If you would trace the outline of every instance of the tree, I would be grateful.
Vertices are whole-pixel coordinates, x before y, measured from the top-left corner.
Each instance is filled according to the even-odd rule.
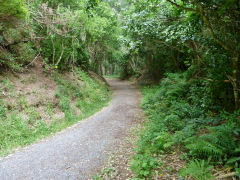
[[[237,32],[239,32],[239,27],[237,23],[236,22],[236,16],[240,18],[240,14],[235,12],[239,7],[240,5],[238,1],[234,0],[230,0],[226,2],[216,1],[219,3],[206,3],[199,1],[195,0],[191,1],[185,1],[183,2],[188,3],[188,7],[180,5],[177,3],[170,0],[166,0],[170,3],[178,8],[188,11],[191,11],[196,13],[200,15],[204,23],[208,29],[211,36],[215,41],[217,43],[228,53],[232,56],[232,75],[226,74],[226,75],[230,81],[233,87],[234,96],[235,102],[235,109],[239,109],[240,102],[239,99],[239,43],[238,45],[240,36]],[[216,18],[214,23],[210,22],[210,18],[216,11],[218,15],[219,10],[220,11],[224,11],[224,16],[230,18],[228,22],[223,22],[225,27],[229,27],[228,26],[229,21],[235,25],[233,33],[234,33],[230,40],[229,38],[222,38],[227,40],[228,41],[224,41],[220,38],[222,37],[226,37],[226,31],[224,31],[218,30],[217,33],[214,28],[213,24],[216,23]],[[229,12],[229,10],[233,11],[233,14]],[[192,8],[193,5],[196,8]]]

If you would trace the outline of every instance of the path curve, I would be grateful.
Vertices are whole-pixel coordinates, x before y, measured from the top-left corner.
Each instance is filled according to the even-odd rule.
[[[139,107],[139,98],[140,94],[136,88],[127,82],[116,80],[109,80],[109,82],[115,92],[112,100],[109,106],[93,116],[51,137],[27,147],[22,150],[0,160],[0,179],[3,180],[36,180],[49,179],[54,180],[73,179],[91,179],[91,177],[103,164],[107,157],[108,152],[115,149],[121,141],[123,141],[130,129],[137,120],[137,116],[141,111]]]

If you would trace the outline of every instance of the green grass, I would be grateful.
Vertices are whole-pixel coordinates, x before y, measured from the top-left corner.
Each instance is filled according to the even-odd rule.
[[[104,78],[116,79],[120,78],[120,75],[119,74],[115,74],[113,75],[104,75]]]
[[[66,114],[64,119],[53,120],[52,123],[48,124],[38,120],[42,117],[35,111],[34,107],[29,107],[24,97],[20,98],[19,105],[24,108],[30,119],[27,120],[19,114],[19,110],[14,110],[10,112],[6,107],[3,101],[0,98],[0,156],[6,155],[12,152],[19,147],[23,147],[43,138],[47,137],[72,125],[83,119],[88,117],[92,115],[100,110],[107,105],[111,98],[111,93],[107,88],[97,83],[92,79],[85,73],[77,69],[78,78],[85,84],[83,86],[79,87],[72,83],[60,74],[55,74],[55,80],[58,86],[58,90],[56,93],[56,97],[60,99],[60,105],[61,110]],[[78,107],[81,111],[81,115],[75,115],[72,108],[70,102],[76,98]],[[45,108],[50,115],[54,112],[54,108],[52,104],[48,103]]]

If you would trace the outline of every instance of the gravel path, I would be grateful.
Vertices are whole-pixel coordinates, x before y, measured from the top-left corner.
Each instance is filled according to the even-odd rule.
[[[92,175],[99,169],[100,169],[107,157],[108,152],[114,150],[124,139],[132,126],[137,120],[136,115],[141,112],[139,105],[139,98],[140,94],[135,87],[126,82],[118,80],[109,80],[109,82],[115,92],[112,100],[109,106],[104,109],[93,116],[51,137],[27,147],[0,160],[0,180],[45,179],[52,179],[56,180],[71,179],[91,179]]]

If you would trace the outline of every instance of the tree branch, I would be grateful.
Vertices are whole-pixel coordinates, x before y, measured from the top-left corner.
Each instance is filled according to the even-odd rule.
[[[236,176],[237,174],[237,172],[233,172],[223,175],[221,175],[217,177],[216,176],[216,180],[224,179],[230,177]]]
[[[200,14],[202,17],[204,22],[209,30],[212,37],[217,43],[227,51],[231,53],[232,54],[234,53],[234,49],[233,51],[232,48],[227,45],[221,40],[219,39],[213,30],[213,29],[208,17],[207,16],[201,3],[196,0],[193,0],[195,4],[199,7],[199,10],[191,8],[184,7],[170,0],[167,0],[168,2],[177,7],[188,11],[192,11],[195,12],[200,13]]]
[[[207,78],[202,78],[205,80],[212,82],[219,82],[230,83],[232,81],[228,80],[218,80]]]
[[[167,0],[168,2],[177,7],[188,11],[199,12],[199,11],[193,8],[190,8],[182,6],[170,0]]]
[[[205,12],[203,7],[201,3],[200,3],[196,0],[194,0],[195,4],[199,7],[200,11],[199,12],[202,17],[204,22],[209,30],[212,37],[215,41],[227,51],[231,53],[231,54],[235,52],[231,49],[231,48],[218,38],[213,30],[213,29],[208,17]]]

